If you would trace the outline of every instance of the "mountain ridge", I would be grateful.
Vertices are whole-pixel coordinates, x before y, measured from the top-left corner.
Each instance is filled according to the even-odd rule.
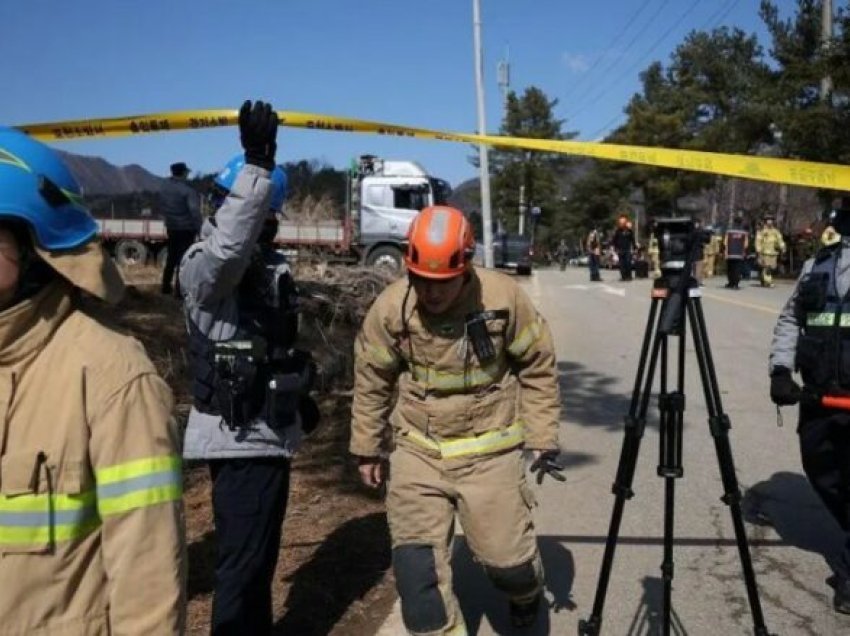
[[[117,166],[100,157],[75,154],[66,151],[56,150],[77,180],[86,196],[109,196],[124,195],[144,192],[159,193],[164,189],[167,179],[153,174],[138,164],[131,164],[124,166]]]

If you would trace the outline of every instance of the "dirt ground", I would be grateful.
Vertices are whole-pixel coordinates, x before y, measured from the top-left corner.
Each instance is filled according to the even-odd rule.
[[[396,599],[390,567],[390,544],[382,497],[361,487],[347,452],[351,391],[350,348],[356,329],[356,316],[329,309],[327,300],[342,292],[332,284],[314,284],[311,289],[326,302],[320,307],[307,305],[302,323],[303,345],[314,353],[322,370],[317,396],[324,420],[294,461],[289,503],[283,531],[283,540],[274,582],[275,633],[293,636],[374,634]],[[116,314],[110,311],[113,322],[142,341],[160,372],[175,392],[177,417],[184,423],[190,404],[185,352],[186,338],[179,301],[159,293],[156,269],[125,270],[125,276],[131,285]],[[185,501],[189,558],[188,625],[190,634],[208,634],[214,579],[215,538],[210,501],[210,481],[204,464],[185,466]],[[351,305],[342,297],[336,306]]]

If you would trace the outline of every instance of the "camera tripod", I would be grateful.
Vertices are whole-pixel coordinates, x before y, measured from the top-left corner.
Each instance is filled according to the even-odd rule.
[[[674,571],[673,554],[674,530],[675,480],[683,475],[682,459],[686,333],[686,324],[690,323],[708,414],[709,429],[714,441],[724,492],[721,499],[730,509],[756,636],[770,636],[765,625],[741,511],[741,495],[736,476],[729,437],[730,419],[722,410],[721,399],[706,330],[699,286],[691,276],[682,272],[675,274],[668,272],[654,283],[650,310],[629,410],[625,420],[625,434],[615,481],[612,488],[615,500],[591,617],[579,622],[579,636],[599,636],[603,610],[625,503],[634,496],[632,486],[640,445],[646,426],[646,417],[656,366],[660,357],[660,390],[658,398],[660,414],[660,458],[657,472],[665,481],[663,560],[661,568],[663,580],[662,626],[664,635],[669,636],[671,629],[671,600]],[[678,339],[676,386],[668,389],[668,349],[671,335]],[[690,265],[683,271],[690,272]]]

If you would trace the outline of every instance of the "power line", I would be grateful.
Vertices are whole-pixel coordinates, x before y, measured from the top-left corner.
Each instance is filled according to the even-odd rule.
[[[615,77],[614,81],[610,83],[608,88],[604,88],[596,93],[583,104],[573,111],[572,118],[585,111],[610,90],[610,87],[617,85],[624,77],[632,72],[637,67],[645,61],[666,39],[673,31],[681,25],[684,21],[702,0],[695,0],[685,11],[655,42],[652,46],[648,49],[631,65],[624,71]]]
[[[670,0],[663,0],[662,4],[658,6],[644,27],[639,30],[613,60],[600,72],[600,76],[604,76],[619,64],[634,45],[646,32],[648,27],[653,24],[656,18],[660,15],[663,10],[670,2]]]
[[[718,26],[731,12],[737,5],[740,0],[727,0],[726,4],[721,6],[712,16],[701,25],[698,31],[705,31],[712,30]],[[595,131],[589,138],[595,139],[610,129],[626,116],[625,112],[620,112],[603,126]]]
[[[606,52],[612,49],[615,44],[621,39],[645,9],[651,5],[651,2],[640,2],[638,9],[630,16],[625,25],[610,41],[605,47],[603,47],[592,64],[587,70],[573,85],[568,91],[564,97],[565,101],[572,97],[584,80],[591,76],[596,67],[601,63]]]
[[[716,28],[729,14],[735,7],[738,4],[738,0],[729,0],[725,6],[723,6],[717,11],[700,27],[699,31],[705,31]],[[709,23],[712,26],[708,27]]]

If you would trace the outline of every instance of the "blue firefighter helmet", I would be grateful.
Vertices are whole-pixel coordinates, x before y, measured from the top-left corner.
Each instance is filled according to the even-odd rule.
[[[71,250],[85,244],[96,235],[98,225],[82,202],[81,190],[76,180],[56,152],[44,144],[15,129],[0,127],[0,218],[22,220],[31,227],[36,242],[41,248],[51,251]]]
[[[224,198],[231,190],[238,176],[245,164],[245,159],[242,153],[232,158],[214,180],[216,192],[214,192],[214,203],[216,207],[220,206]],[[270,211],[275,213],[281,210],[286,194],[287,179],[284,172],[279,166],[275,166],[271,173],[270,177],[272,184],[272,195],[270,201]]]

